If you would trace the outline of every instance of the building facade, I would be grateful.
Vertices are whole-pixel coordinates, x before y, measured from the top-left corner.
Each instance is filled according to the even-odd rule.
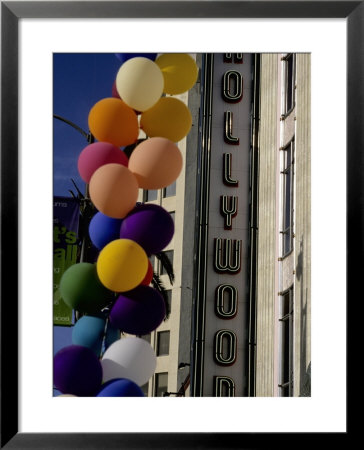
[[[158,328],[149,335],[144,337],[153,347],[157,356],[157,363],[155,374],[143,388],[146,396],[190,396],[190,349],[192,314],[192,300],[194,280],[194,243],[196,208],[196,181],[198,177],[198,169],[196,163],[198,155],[199,125],[199,117],[201,96],[200,91],[200,78],[194,86],[188,93],[175,96],[187,104],[192,114],[192,127],[189,135],[178,143],[184,162],[182,172],[176,181],[172,185],[160,190],[145,190],[140,192],[138,201],[157,204],[167,210],[173,217],[175,226],[175,232],[172,240],[164,250],[173,267],[174,280],[170,279],[167,272],[158,258],[154,257],[152,261],[154,272],[159,276],[162,283],[167,292],[169,304],[169,316]],[[196,61],[200,63],[199,54]],[[184,367],[178,367],[182,362]]]
[[[310,171],[310,54],[269,54],[261,56],[260,81],[259,173],[258,194],[258,216],[256,312],[256,396],[295,396],[310,395],[310,384],[311,342],[310,338],[311,308],[310,276],[311,270],[310,200],[311,196]]]
[[[157,203],[173,214],[175,225],[174,239],[164,251],[173,265],[175,278],[172,284],[159,259],[153,258],[154,269],[167,289],[170,302],[170,315],[156,331],[145,337],[156,351],[157,363],[155,374],[143,389],[148,396],[310,396],[311,345],[310,234],[310,54],[199,54],[195,56],[200,69],[198,83],[187,93],[179,96],[189,107],[193,120],[192,132],[178,144],[184,159],[184,169],[174,185],[162,190],[141,192],[139,201]]]

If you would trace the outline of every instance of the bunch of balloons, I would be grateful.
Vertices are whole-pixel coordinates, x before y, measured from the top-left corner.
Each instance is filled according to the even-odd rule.
[[[94,396],[105,397],[144,396],[140,386],[146,383],[154,373],[156,365],[156,355],[150,344],[140,337],[157,329],[166,315],[164,300],[159,291],[150,286],[153,276],[153,268],[149,258],[154,254],[161,252],[170,242],[174,234],[174,221],[163,207],[153,204],[137,204],[139,189],[162,189],[176,181],[182,169],[183,159],[177,143],[189,133],[192,123],[191,113],[185,103],[172,96],[188,91],[197,81],[198,69],[194,59],[187,54],[115,54],[122,63],[112,89],[112,97],[101,99],[91,108],[88,118],[89,128],[96,141],[83,149],[78,158],[78,170],[82,179],[88,184],[90,199],[97,211],[89,225],[89,237],[99,252],[96,263],[80,262],[70,267],[64,274],[60,283],[61,297],[71,308],[84,314],[75,324],[72,335],[72,345],[62,349],[54,356],[54,386],[65,396]],[[146,139],[139,139],[141,130],[145,133]],[[121,338],[121,332],[130,336]]]

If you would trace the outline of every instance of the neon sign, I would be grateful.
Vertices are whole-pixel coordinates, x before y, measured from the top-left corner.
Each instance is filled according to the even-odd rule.
[[[225,237],[214,237],[214,247],[212,264],[215,273],[233,277],[237,276],[242,268],[242,240]],[[232,177],[233,159],[233,154],[229,152],[224,152],[222,160],[222,183],[229,188],[234,188],[233,195],[220,195],[220,214],[223,219],[224,228],[228,233],[234,229],[235,219],[238,213],[238,196],[235,189],[239,187],[239,180]],[[213,335],[213,357],[216,364],[221,367],[233,366],[236,362],[238,357],[238,351],[237,334],[227,326],[222,329],[218,329]],[[215,289],[215,315],[220,319],[224,320],[226,324],[237,316],[238,308],[238,289],[233,282],[222,282]],[[221,90],[223,102],[230,104],[239,103],[243,98],[243,77],[238,70],[227,69],[223,74]],[[213,396],[235,396],[236,388],[234,379],[230,376],[224,376],[220,374],[213,377]],[[234,147],[240,145],[240,136],[234,133],[234,116],[232,110],[224,110],[223,142]],[[243,54],[224,54],[224,63],[242,64],[243,60]]]

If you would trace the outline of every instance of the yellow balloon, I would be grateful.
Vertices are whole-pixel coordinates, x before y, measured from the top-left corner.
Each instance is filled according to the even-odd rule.
[[[128,239],[117,239],[106,245],[101,251],[96,264],[98,277],[103,285],[112,291],[117,292],[123,292],[131,290],[138,286],[142,282],[146,275],[148,268],[148,258],[144,250],[140,245],[133,241]]]
[[[141,57],[136,57],[128,60],[121,66],[117,74],[116,81],[116,86],[118,93],[123,101],[130,107],[137,111],[142,112],[152,107],[159,99],[163,93],[164,79],[163,75],[158,65],[153,61],[147,58]]]
[[[184,138],[190,131],[192,124],[192,117],[188,108],[181,100],[171,97],[162,97],[153,107],[142,113],[140,121],[140,128],[150,137],[163,137],[173,142],[177,142]]]
[[[198,74],[198,67],[194,59],[190,55],[182,53],[168,53],[158,56],[155,62],[160,68],[163,74],[164,80],[164,92],[173,95],[180,94],[187,91],[193,87],[197,80]]]

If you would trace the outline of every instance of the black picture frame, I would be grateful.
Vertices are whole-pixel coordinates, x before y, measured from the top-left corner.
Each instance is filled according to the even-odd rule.
[[[313,438],[310,434],[238,433],[167,433],[105,433],[43,433],[18,433],[18,326],[17,322],[18,308],[16,301],[18,297],[18,81],[18,25],[21,18],[276,18],[345,18],[347,22],[347,227],[347,299],[356,298],[363,272],[363,195],[364,93],[364,1],[330,1],[125,1],[71,1],[1,1],[1,8],[1,449],[134,449],[151,448],[155,449],[210,448],[218,449],[237,448],[270,448],[274,439],[279,440],[279,446],[288,447],[293,441],[305,446]],[[349,436],[349,417],[348,413],[348,432],[335,434],[335,443],[341,445]],[[328,434],[316,433],[313,442],[317,444],[327,442]],[[10,294],[13,301],[8,301]]]

